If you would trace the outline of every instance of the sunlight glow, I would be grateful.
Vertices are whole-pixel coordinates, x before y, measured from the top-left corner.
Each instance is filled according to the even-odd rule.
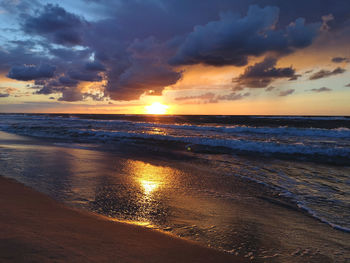
[[[155,182],[156,181],[140,180],[140,183],[144,189],[145,194],[148,195],[152,193],[155,189],[159,187],[159,183]]]
[[[158,102],[154,102],[154,103],[145,107],[146,113],[149,114],[166,114],[169,107],[169,106],[162,104]]]

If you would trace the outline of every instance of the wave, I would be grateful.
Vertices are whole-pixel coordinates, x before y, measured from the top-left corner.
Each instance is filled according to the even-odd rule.
[[[148,123],[140,122],[135,125],[146,127],[180,129],[187,130],[210,131],[228,133],[249,133],[254,134],[277,135],[289,136],[308,137],[315,137],[346,138],[350,138],[350,129],[342,127],[334,129],[306,128],[282,127],[273,128],[269,127],[262,127],[236,126],[230,126],[226,127],[220,126],[193,125],[182,125],[166,124]]]
[[[254,152],[262,154],[307,155],[312,156],[316,155],[330,157],[339,157],[350,158],[350,148],[344,147],[324,147],[316,145],[305,145],[301,143],[288,144],[286,143],[279,143],[271,141],[258,141],[239,139],[221,139],[195,136],[176,136],[160,134],[140,133],[134,132],[112,131],[105,131],[89,129],[64,128],[38,127],[25,128],[15,127],[7,127],[7,129],[3,127],[2,128],[8,131],[30,136],[51,138],[72,139],[72,140],[77,139],[82,141],[97,142],[105,142],[124,139],[133,140],[137,139],[155,141],[159,141],[180,142],[191,145],[197,145],[213,147],[222,147],[239,152]]]
[[[148,128],[160,128],[176,130],[180,130],[208,132],[214,132],[226,134],[261,135],[271,136],[271,135],[278,136],[303,137],[313,137],[336,138],[343,139],[350,138],[350,129],[345,127],[340,127],[332,129],[314,128],[302,128],[282,126],[278,127],[260,127],[241,125],[226,126],[214,125],[173,124],[168,124],[149,122],[138,122],[127,120],[105,120],[83,119],[73,116],[69,116],[69,118],[57,116],[58,117],[40,116],[29,116],[31,117],[25,120],[28,127],[37,127],[48,128],[54,125],[58,126],[58,128],[67,127],[86,128],[89,124],[91,128],[96,128],[114,130],[119,130],[124,127],[121,125],[132,126],[138,129]],[[0,128],[3,126],[9,126],[5,124],[0,124]],[[22,126],[26,129],[25,125]]]

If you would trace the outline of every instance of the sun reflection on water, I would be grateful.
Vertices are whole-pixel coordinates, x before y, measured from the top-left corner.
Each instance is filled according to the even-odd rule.
[[[160,184],[154,181],[142,180],[143,179],[139,180],[139,182],[143,188],[146,195],[150,195],[152,192],[158,188]]]
[[[141,189],[146,196],[152,195],[156,192],[161,190],[165,190],[169,185],[174,174],[175,170],[168,167],[153,165],[152,164],[140,161],[129,161],[126,166],[128,170],[133,176],[134,181]]]

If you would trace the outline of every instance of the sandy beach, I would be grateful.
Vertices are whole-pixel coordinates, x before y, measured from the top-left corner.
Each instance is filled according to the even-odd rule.
[[[0,177],[0,226],[1,230],[0,243],[0,262],[7,262],[244,262],[243,259],[211,249],[202,247],[192,242],[187,241],[156,231],[138,226],[114,221],[91,213],[79,211],[65,207],[52,199],[25,186],[13,180]]]

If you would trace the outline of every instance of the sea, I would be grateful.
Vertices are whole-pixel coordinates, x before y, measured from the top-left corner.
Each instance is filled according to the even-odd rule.
[[[188,115],[118,115],[96,114],[0,114],[0,131],[36,140],[38,146],[31,149],[24,141],[11,148],[8,143],[0,142],[0,173],[28,184],[64,202],[120,220],[135,222],[195,240],[226,251],[238,251],[230,241],[232,236],[225,236],[233,211],[228,208],[231,202],[246,204],[250,202],[244,192],[259,192],[253,195],[260,199],[279,203],[312,218],[317,222],[344,233],[350,233],[350,117],[344,116],[238,116]],[[56,152],[47,152],[38,156],[39,147],[45,148],[48,143],[56,148]]]

